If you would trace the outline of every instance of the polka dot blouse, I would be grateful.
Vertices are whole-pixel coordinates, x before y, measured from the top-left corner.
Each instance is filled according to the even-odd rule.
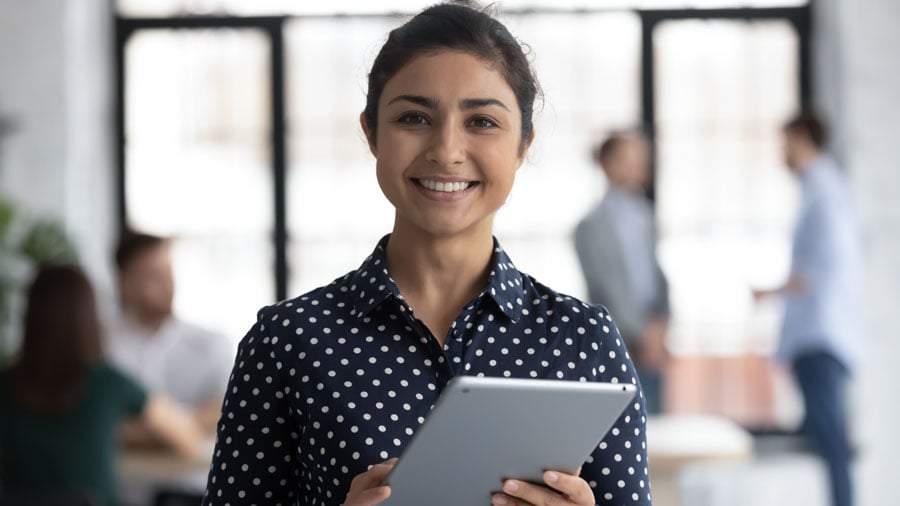
[[[442,347],[410,309],[388,273],[385,255],[386,236],[359,269],[303,296],[262,309],[257,323],[241,342],[223,406],[204,505],[340,505],[344,500],[352,479],[380,461],[399,456],[436,401],[447,382],[455,375],[467,375],[637,383],[634,368],[613,321],[604,309],[555,292],[517,270],[496,242],[488,285],[455,319]],[[646,455],[645,412],[640,396],[617,421],[583,467],[582,476],[593,488],[597,504],[649,505],[651,501]]]

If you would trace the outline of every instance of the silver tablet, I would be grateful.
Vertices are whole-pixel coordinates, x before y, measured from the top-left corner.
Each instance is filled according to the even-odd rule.
[[[551,380],[461,377],[451,380],[423,425],[416,432],[386,481],[391,487],[391,497],[382,504],[392,506],[446,505],[451,506],[488,506],[492,493],[500,490],[503,479],[512,477],[541,484],[543,471],[550,469],[572,473],[582,465],[634,397],[636,390],[634,385]]]

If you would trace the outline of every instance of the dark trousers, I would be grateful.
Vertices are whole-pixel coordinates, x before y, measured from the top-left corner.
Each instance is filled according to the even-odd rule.
[[[826,352],[815,352],[798,356],[793,363],[793,370],[803,397],[806,415],[803,424],[803,430],[814,447],[825,461],[829,475],[832,501],[832,506],[851,506],[853,494],[850,472],[850,456],[848,440],[844,397],[846,384],[849,374],[845,366],[831,354]]]

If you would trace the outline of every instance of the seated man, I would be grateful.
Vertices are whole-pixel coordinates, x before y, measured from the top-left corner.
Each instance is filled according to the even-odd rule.
[[[169,240],[145,234],[129,233],[122,237],[116,251],[119,296],[122,310],[121,315],[109,330],[106,349],[112,362],[132,376],[149,391],[164,393],[194,413],[200,425],[210,433],[214,432],[234,357],[233,345],[223,336],[182,321],[173,314],[174,285]],[[125,438],[132,443],[148,442],[149,435],[137,427],[128,427]]]

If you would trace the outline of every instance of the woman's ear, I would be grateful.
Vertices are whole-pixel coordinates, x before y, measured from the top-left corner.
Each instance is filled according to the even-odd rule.
[[[519,150],[518,159],[518,165],[520,168],[524,161],[528,151],[533,142],[535,138],[535,133],[533,129],[525,141],[521,143]]]
[[[359,117],[360,124],[366,138],[371,153],[375,156],[376,154],[375,141],[374,143],[373,133],[370,129],[366,117],[364,110]]]

